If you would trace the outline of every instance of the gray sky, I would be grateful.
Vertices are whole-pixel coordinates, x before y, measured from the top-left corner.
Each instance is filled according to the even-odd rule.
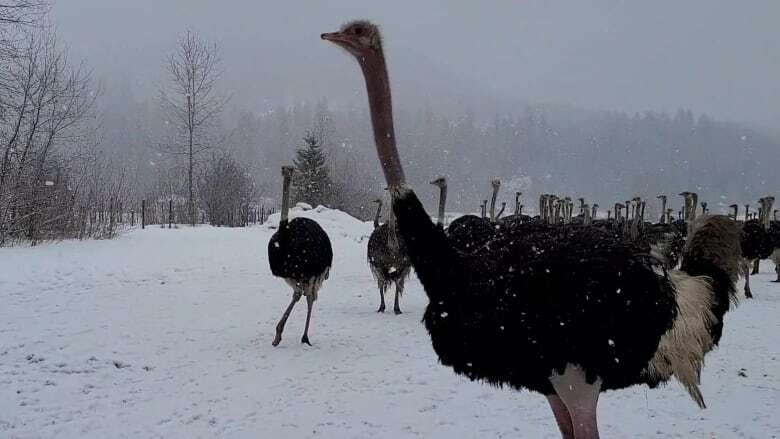
[[[319,33],[336,29],[342,22],[355,18],[370,18],[383,27],[393,83],[402,99],[428,95],[434,107],[438,101],[509,99],[572,104],[580,107],[630,111],[668,110],[685,107],[721,118],[775,125],[780,116],[780,0],[679,0],[509,1],[397,0],[380,2],[361,0],[330,1],[196,0],[59,0],[54,13],[60,35],[68,41],[75,55],[86,58],[99,76],[109,77],[123,70],[137,86],[139,96],[149,92],[160,78],[165,54],[170,51],[178,34],[189,26],[222,46],[227,87],[236,93],[238,104],[261,109],[278,104],[326,97],[332,101],[364,99],[358,70],[345,54],[319,40]]]

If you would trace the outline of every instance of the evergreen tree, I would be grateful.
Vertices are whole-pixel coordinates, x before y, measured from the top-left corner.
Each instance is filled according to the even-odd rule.
[[[303,201],[313,206],[329,204],[332,187],[332,184],[326,164],[327,158],[322,148],[322,141],[312,132],[307,132],[303,139],[304,143],[296,152],[294,163],[296,170],[294,181],[294,188],[293,197],[296,202]]]

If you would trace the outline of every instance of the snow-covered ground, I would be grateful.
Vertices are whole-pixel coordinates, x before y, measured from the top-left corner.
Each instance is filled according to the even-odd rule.
[[[334,247],[334,266],[316,304],[310,334],[313,347],[300,344],[306,305],[295,309],[279,348],[271,348],[275,325],[290,297],[290,287],[271,275],[266,259],[266,244],[274,230],[268,226],[239,229],[196,228],[132,230],[115,240],[56,243],[30,248],[0,249],[0,438],[413,438],[559,438],[545,399],[536,394],[496,389],[463,379],[438,363],[420,319],[427,300],[417,280],[412,280],[402,301],[403,315],[377,314],[378,294],[366,263],[365,248],[371,227],[339,212],[314,210],[302,214],[317,218],[329,233]],[[702,387],[709,409],[699,410],[677,383],[653,391],[642,387],[604,394],[600,406],[600,427],[604,438],[775,438],[780,428],[780,285],[768,283],[774,276],[771,264],[763,264],[761,274],[753,279],[755,300],[745,301],[728,316],[721,348],[708,356]]]

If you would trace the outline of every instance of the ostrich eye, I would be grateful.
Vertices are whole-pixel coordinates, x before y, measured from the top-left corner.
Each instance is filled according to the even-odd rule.
[[[353,31],[354,35],[359,36],[361,36],[363,33],[364,29],[361,27],[357,27],[353,29]]]

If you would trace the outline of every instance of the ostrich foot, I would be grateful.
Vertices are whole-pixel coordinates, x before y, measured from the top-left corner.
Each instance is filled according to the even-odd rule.
[[[277,333],[271,345],[275,347],[278,346],[281,341],[281,334],[279,333]]]
[[[306,345],[312,346],[310,342],[307,334],[304,334],[301,340],[301,343],[308,344]]]
[[[395,315],[399,315],[402,314],[402,310],[401,312],[400,308],[394,308],[394,311]]]
[[[379,313],[384,313],[385,311],[385,306],[383,303],[377,310],[376,312]]]
[[[772,281],[770,282],[774,283],[780,283],[780,278]]]
[[[753,296],[751,290],[747,289],[745,291],[745,297],[748,298],[753,298]]]

